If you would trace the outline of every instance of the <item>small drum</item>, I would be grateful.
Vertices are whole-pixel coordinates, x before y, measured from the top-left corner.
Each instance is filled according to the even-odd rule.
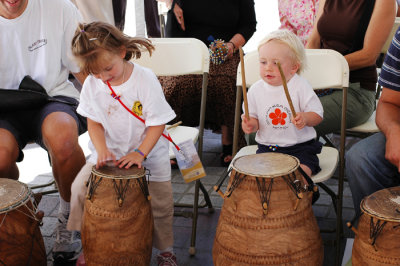
[[[277,153],[263,153],[240,157],[234,160],[227,191],[224,195],[225,199],[219,219],[213,249],[213,260],[215,265],[262,265],[269,264],[308,265],[323,265],[323,246],[318,226],[311,206],[312,194],[304,185],[303,178],[298,169],[299,165],[298,159],[289,155]]]
[[[4,178],[0,178],[0,265],[47,265],[46,252],[41,232],[39,226],[43,217],[43,211],[38,212],[33,199],[33,194],[27,185],[18,181]]]
[[[400,265],[400,186],[380,190],[363,199],[360,205],[362,213],[358,225],[358,229],[354,230],[356,234],[352,251],[352,265]]]
[[[87,198],[85,202],[84,213],[82,228],[82,242],[86,265],[149,265],[151,259],[153,230],[153,219],[148,188],[144,168],[139,169],[135,165],[128,169],[120,168],[112,166],[105,166],[99,169],[94,166],[88,182]]]

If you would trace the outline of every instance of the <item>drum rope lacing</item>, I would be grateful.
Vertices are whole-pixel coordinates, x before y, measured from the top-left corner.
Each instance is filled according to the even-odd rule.
[[[272,190],[274,179],[271,179],[268,185],[268,187],[265,183],[265,178],[262,178],[262,184],[260,183],[259,178],[260,177],[256,177],[256,180],[258,188],[260,199],[261,201],[264,214],[267,214],[268,208]]]
[[[87,186],[89,186],[87,194],[87,199],[91,200],[92,197],[96,189],[100,183],[103,177],[101,175],[100,178],[97,180],[96,181],[97,178],[92,172],[89,177],[89,183],[88,181]]]
[[[116,192],[118,197],[117,196],[119,207],[122,207],[125,197],[126,192],[128,187],[129,187],[130,179],[127,179],[124,185],[124,179],[119,179],[118,181],[114,179],[111,181],[113,181],[115,192]]]
[[[375,243],[377,238],[382,231],[387,222],[388,221],[383,221],[382,225],[381,222],[382,221],[378,219],[375,225],[372,216],[370,219],[370,239],[372,240],[371,245],[374,246],[374,247],[376,251]]]

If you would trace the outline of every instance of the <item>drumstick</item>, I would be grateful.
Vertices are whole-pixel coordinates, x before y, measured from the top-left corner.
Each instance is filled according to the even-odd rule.
[[[180,121],[176,123],[167,127],[166,130],[168,130],[175,127],[180,126],[178,125],[182,124],[182,121]]]
[[[248,104],[247,97],[247,90],[245,78],[244,57],[242,47],[239,47],[240,57],[241,66],[242,84],[242,85],[243,96],[245,116],[248,120],[249,118]]]
[[[288,101],[293,117],[296,117],[296,113],[294,109],[293,105],[288,89],[286,79],[280,64],[278,60],[277,62],[276,62],[281,76],[284,89],[286,97]]]

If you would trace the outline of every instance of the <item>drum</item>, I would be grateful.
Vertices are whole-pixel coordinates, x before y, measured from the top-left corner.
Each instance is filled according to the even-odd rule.
[[[323,265],[323,245],[318,226],[311,206],[312,192],[305,188],[303,178],[298,169],[299,165],[298,159],[292,156],[278,153],[263,153],[240,157],[234,160],[229,182],[219,219],[213,249],[213,260],[215,265],[265,265],[269,264],[308,265]]]
[[[362,213],[360,217],[357,230],[355,230],[356,234],[353,245],[352,254],[352,261],[353,265],[400,265],[400,186],[380,190],[364,198],[360,205]]]
[[[150,203],[150,199],[144,167],[140,169],[134,166],[128,169],[120,168],[112,166],[105,166],[99,169],[94,166],[91,173],[88,184],[87,197],[85,201],[82,229],[82,243],[85,259],[87,265],[149,265],[152,251],[153,223],[153,218]]]
[[[33,194],[27,185],[18,181],[4,178],[0,178],[0,265],[47,265],[46,252],[41,232],[39,228],[43,215],[42,211],[37,212],[37,209],[33,199]]]

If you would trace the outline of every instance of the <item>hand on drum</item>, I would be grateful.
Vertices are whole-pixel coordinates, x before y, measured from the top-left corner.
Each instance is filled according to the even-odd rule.
[[[123,167],[127,169],[131,167],[133,165],[137,165],[139,169],[140,168],[141,168],[143,160],[144,162],[144,158],[140,153],[136,152],[133,152],[128,154],[127,155],[120,158],[117,162],[118,167],[123,168]]]
[[[98,156],[97,160],[96,169],[98,169],[105,165],[111,161],[112,161],[115,166],[116,164],[116,158],[114,154],[107,149],[103,150],[105,151],[98,151]]]
[[[242,115],[242,130],[247,134],[249,134],[257,131],[259,127],[258,123],[258,119],[251,117],[249,118],[251,119],[247,119],[245,115],[243,113]]]

